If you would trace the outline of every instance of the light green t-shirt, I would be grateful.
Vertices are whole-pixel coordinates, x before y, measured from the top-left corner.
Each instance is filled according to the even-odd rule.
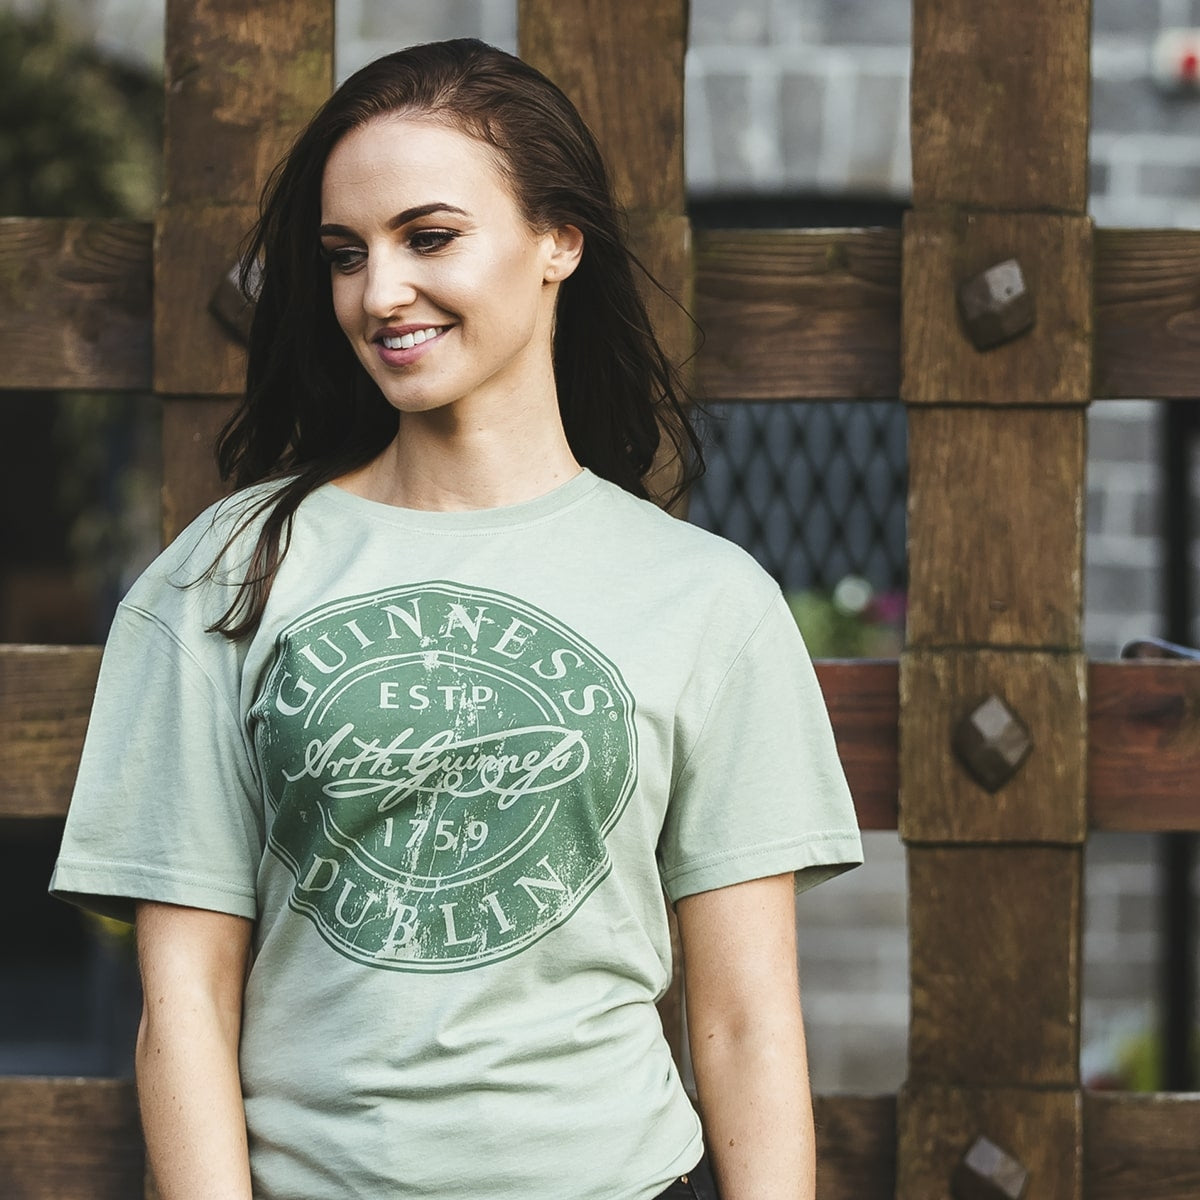
[[[303,501],[259,631],[238,643],[204,631],[229,605],[236,565],[220,581],[188,586],[215,557],[246,497],[202,515],[137,582],[114,620],[52,891],[78,903],[127,918],[137,897],[223,911],[256,920],[240,1061],[256,1200],[563,1200],[649,1200],[700,1157],[701,1127],[678,1078],[654,1008],[672,974],[664,900],[793,870],[802,889],[861,861],[859,833],[812,666],[777,587],[744,552],[585,472],[547,495],[519,505],[476,512],[421,512],[374,503],[328,484]]]

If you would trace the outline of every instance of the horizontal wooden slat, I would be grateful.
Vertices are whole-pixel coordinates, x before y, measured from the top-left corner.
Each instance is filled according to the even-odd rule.
[[[894,1096],[865,1096],[836,1095],[814,1097],[818,1165],[817,1194],[822,1200],[893,1200],[896,1166],[896,1101]]]
[[[1089,818],[1092,828],[1116,831],[1200,831],[1200,664],[1181,661],[1138,661],[1091,664],[1089,696]]]
[[[0,1083],[0,1195],[9,1200],[135,1200],[143,1193],[144,1157],[132,1082],[101,1079],[1,1078]]]
[[[1195,1200],[1200,1194],[1200,1096],[1090,1092],[1084,1093],[1084,1194],[1090,1200]]]
[[[0,646],[0,816],[45,817],[65,814],[77,766],[99,667],[100,649],[95,647],[14,646]]]
[[[0,388],[149,389],[151,382],[152,263],[152,227],[148,224],[123,221],[0,218]]]
[[[1094,388],[1097,398],[1194,398],[1200,395],[1200,230],[1123,230],[1096,230],[1094,279],[1096,314]]]
[[[1092,829],[1131,831],[1200,830],[1200,663],[1135,661],[1090,664],[1089,824]],[[99,648],[2,646],[0,656],[0,817],[43,817],[65,814],[98,670]],[[898,668],[894,661],[818,661],[817,671],[863,829],[892,830],[897,828]]]
[[[696,234],[695,312],[705,338],[697,358],[696,392],[705,402],[836,398],[889,399],[899,395],[900,234],[895,230],[832,230],[828,231],[707,231]]]
[[[825,661],[816,662],[816,669],[861,827],[866,830],[893,830],[897,829],[899,696],[898,691],[898,664],[893,661]]]
[[[0,1078],[0,1196],[32,1200],[132,1200],[141,1194],[144,1158],[132,1083],[117,1080]],[[819,1096],[815,1098],[819,1192],[823,1200],[892,1200],[895,1175],[895,1098],[890,1096]]]
[[[706,401],[895,398],[899,392],[900,234],[895,229],[865,230],[705,230],[696,235],[696,315],[706,338],[697,358],[697,391]],[[151,379],[152,226],[137,222],[0,218],[0,384],[2,388],[149,389]],[[1095,390],[1098,398],[1193,398],[1200,385],[1200,230],[1098,230],[1095,235]]]

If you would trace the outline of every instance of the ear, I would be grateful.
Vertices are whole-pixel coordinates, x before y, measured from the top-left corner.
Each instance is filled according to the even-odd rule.
[[[566,225],[550,231],[546,236],[549,241],[549,252],[543,277],[546,282],[560,283],[574,272],[582,256],[584,240],[582,232],[574,226]]]

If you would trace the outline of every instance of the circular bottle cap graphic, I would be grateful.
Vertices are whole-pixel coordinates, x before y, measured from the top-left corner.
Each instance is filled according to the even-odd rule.
[[[513,955],[567,920],[611,869],[605,837],[622,814],[634,786],[637,760],[632,697],[613,664],[551,616],[505,594],[439,581],[355,598],[310,613],[282,632],[274,662],[254,711],[258,751],[270,808],[269,846],[292,874],[289,905],[310,919],[330,945],[357,962],[390,970],[442,971],[472,968]]]

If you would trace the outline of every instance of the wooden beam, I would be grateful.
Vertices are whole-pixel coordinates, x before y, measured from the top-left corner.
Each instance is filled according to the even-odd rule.
[[[622,0],[519,0],[517,8],[521,57],[546,74],[571,98],[597,139],[607,161],[618,200],[632,212],[683,214],[684,188],[683,135],[684,59],[687,37],[687,4],[682,0],[646,0],[634,6]]]
[[[155,391],[167,395],[237,394],[243,375],[243,349],[207,309],[212,294],[237,258],[240,242],[252,222],[262,184],[299,129],[330,90],[332,80],[333,14],[329,0],[268,0],[252,5],[230,5],[220,0],[169,0],[166,13],[164,200],[158,215],[155,278]]]
[[[151,226],[133,221],[0,218],[0,389],[88,388],[141,390],[150,387],[150,328],[152,305]]]
[[[697,360],[697,395],[706,402],[844,398],[894,399],[899,393],[900,234],[893,230],[764,231],[700,231],[696,237],[696,316],[704,338]]]
[[[894,230],[722,230],[697,232],[695,315],[705,338],[696,358],[697,394],[710,403],[838,399],[894,399],[899,393],[900,234]],[[151,381],[150,311],[152,227],[138,222],[4,218],[0,220],[0,352],[4,388],[149,389]],[[1096,398],[1195,398],[1200,383],[1200,230],[1096,230],[1094,236],[1095,335],[1094,388]],[[46,322],[45,312],[67,314],[64,321]]]
[[[1097,398],[1142,398],[1187,399],[1200,397],[1200,230],[1118,230],[1096,230],[1094,279],[1096,312],[1095,373],[1094,388]]]
[[[823,1200],[892,1200],[895,1186],[896,1099],[891,1096],[814,1096],[814,1114],[817,1150],[817,1195]]]
[[[33,818],[65,815],[79,761],[101,656],[98,647],[22,646],[0,645],[0,726],[5,732],[0,741],[0,817],[15,816]]]
[[[1177,661],[1141,661],[1092,664],[1090,675],[1089,815],[1092,828],[1113,831],[1200,831],[1200,664]]]
[[[1078,1084],[1080,921],[1082,894],[1082,849],[1075,846],[908,846],[911,1014],[908,1086],[1073,1088]],[[927,1198],[928,1193],[916,1190],[904,1194]]]
[[[1200,667],[1185,662],[1092,663],[1089,669],[1091,742],[1089,754],[1089,825],[1095,830],[1139,832],[1200,829]],[[100,657],[99,647],[0,646],[0,725],[7,733],[0,745],[0,817],[60,817],[65,815],[91,703]],[[824,661],[815,665],[863,829],[897,829],[899,695],[896,661]]]
[[[1200,1096],[1183,1095],[1084,1092],[1084,1194],[1090,1200],[1194,1200],[1200,1192]]]
[[[60,1079],[11,1077],[0,1079],[0,1194],[11,1200],[128,1200],[143,1193],[144,1156],[133,1082],[105,1079]]]
[[[901,1138],[916,1137],[923,1141],[923,1156],[905,1159],[897,1193],[935,1200],[950,1196],[1002,1197],[1000,1189],[952,1190],[950,1181],[969,1147],[982,1135],[1020,1164],[1029,1174],[1029,1189],[1022,1193],[1023,1200],[1052,1200],[1080,1193],[1081,1157],[1065,1149],[1078,1142],[1082,1132],[1081,1093],[1072,1089],[1049,1090],[965,1088],[931,1085],[906,1087],[898,1099],[898,1124]]]
[[[1086,665],[1082,654],[967,650],[914,650],[903,657],[900,673],[900,831],[904,840],[929,843],[970,842],[1081,843],[1086,835],[1085,771],[1086,765]],[[1012,778],[993,790],[994,780],[976,778],[962,761],[957,743],[972,714],[995,700],[1006,706],[1024,726],[1031,747]]]
[[[1039,0],[1035,3],[981,3],[977,0],[917,0],[913,7],[911,109],[914,208],[956,203],[986,209],[1084,211],[1087,195],[1087,155],[1090,67],[1090,0]]]
[[[27,1200],[129,1200],[141,1187],[144,1157],[132,1082],[103,1079],[46,1079],[0,1078],[0,1195]],[[891,1200],[894,1183],[895,1098],[890,1096],[818,1096],[814,1098],[819,1164],[819,1187],[822,1200]]]
[[[864,661],[817,661],[816,672],[832,722],[838,749],[854,801],[860,826],[865,830],[893,830],[897,829],[899,692],[896,662]]]
[[[909,602],[906,630],[910,647],[1009,647],[1078,650],[1081,645],[1083,582],[1083,503],[1081,487],[1085,463],[1085,415],[1082,409],[909,406]]]

